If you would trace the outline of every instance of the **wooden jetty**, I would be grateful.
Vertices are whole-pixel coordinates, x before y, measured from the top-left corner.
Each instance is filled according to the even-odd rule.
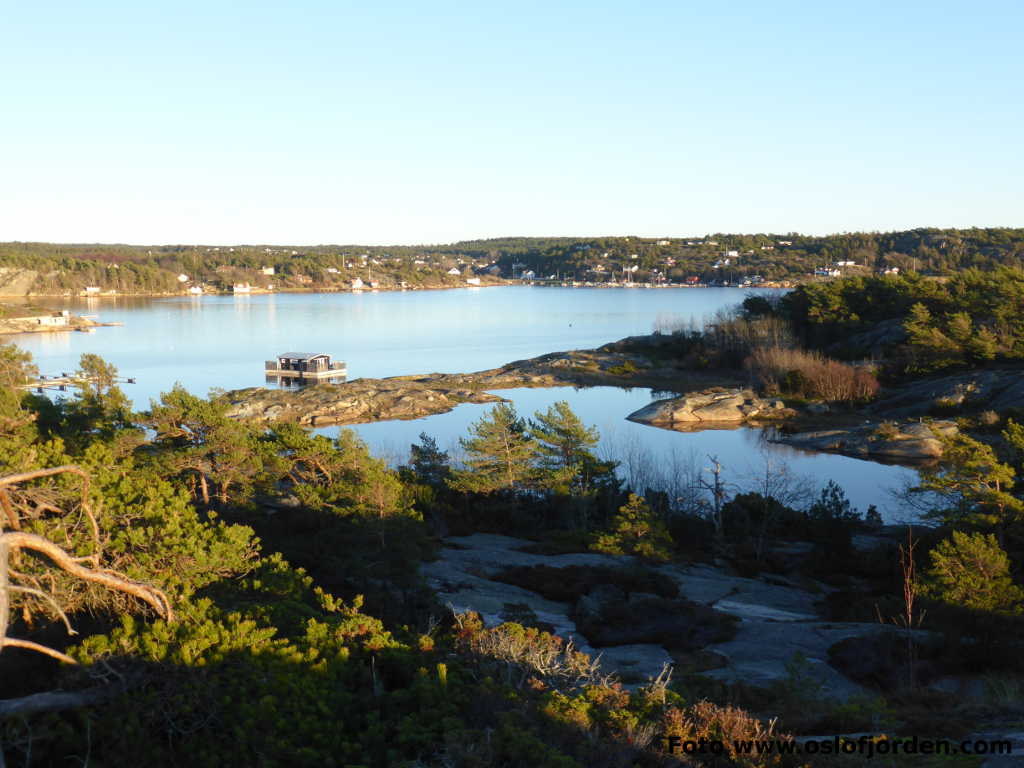
[[[347,367],[345,362],[332,362],[329,353],[286,352],[278,355],[276,360],[268,360],[265,364],[265,375],[286,378],[313,380],[318,380],[343,377],[347,376]]]
[[[66,391],[70,388],[77,388],[85,384],[96,380],[96,377],[85,377],[63,372],[59,375],[40,375],[38,379],[19,386],[23,390],[33,390],[42,394],[45,390]],[[120,384],[124,383],[135,384],[137,380],[133,377],[115,377],[114,382]]]

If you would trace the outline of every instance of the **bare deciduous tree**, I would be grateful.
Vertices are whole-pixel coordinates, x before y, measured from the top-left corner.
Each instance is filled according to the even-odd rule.
[[[756,531],[752,531],[756,559],[761,562],[764,558],[765,550],[770,535],[777,522],[777,516],[786,507],[797,508],[813,496],[812,490],[813,484],[810,478],[796,474],[787,463],[774,457],[769,450],[761,448],[762,468],[760,472],[751,476],[749,483],[750,490],[759,494],[762,500],[761,519]]]

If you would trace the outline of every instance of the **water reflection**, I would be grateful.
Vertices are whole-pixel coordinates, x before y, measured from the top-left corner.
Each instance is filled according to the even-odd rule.
[[[251,308],[251,295],[244,293],[237,293],[233,295],[233,304],[236,316],[244,322],[248,319]]]
[[[342,376],[314,379],[308,379],[293,377],[282,377],[270,375],[265,375],[265,383],[272,388],[287,390],[296,390],[303,389],[309,386],[325,383],[335,385],[345,383],[346,377]]]
[[[72,337],[77,334],[73,331],[61,331],[46,333],[25,334],[9,337],[19,346],[23,346],[22,338],[27,342],[31,336],[36,347],[44,352],[46,357],[63,357],[71,351],[73,343]]]

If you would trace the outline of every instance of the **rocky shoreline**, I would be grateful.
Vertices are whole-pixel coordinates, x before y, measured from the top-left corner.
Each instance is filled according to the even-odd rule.
[[[805,451],[837,453],[859,458],[878,459],[893,462],[931,462],[943,457],[942,437],[954,437],[959,431],[957,423],[947,420],[936,420],[928,422],[921,421],[872,423],[858,427],[778,434],[772,438],[773,442],[783,443]]]
[[[941,459],[944,439],[958,434],[958,425],[942,415],[960,409],[1001,411],[1024,404],[1024,377],[1018,369],[991,369],[920,380],[883,392],[875,402],[861,408],[835,408],[826,403],[788,402],[778,397],[761,397],[745,386],[738,371],[685,369],[669,352],[672,338],[656,335],[628,338],[593,349],[551,353],[474,373],[442,373],[355,380],[337,385],[317,385],[294,391],[253,388],[228,392],[232,416],[264,422],[285,421],[310,426],[354,424],[393,419],[412,419],[452,410],[458,403],[490,403],[504,400],[489,390],[567,386],[646,387],[676,396],[655,401],[625,417],[632,421],[678,431],[780,425],[770,439],[805,451],[837,453],[863,459],[915,465]]]
[[[805,412],[788,406],[779,398],[760,398],[748,389],[716,388],[656,401],[626,417],[632,421],[677,431],[735,428],[742,425],[763,426],[785,422],[785,428],[776,430],[769,439],[773,442],[816,453],[834,453],[859,458],[897,463],[929,463],[941,458],[943,451],[942,439],[956,435],[959,430],[954,421],[911,419],[878,422],[869,420],[859,425],[832,425],[824,429],[805,429],[809,417],[821,422],[821,404],[812,404]]]
[[[448,411],[463,402],[479,403],[500,402],[504,399],[486,390],[532,387],[587,386],[648,387],[670,391],[683,387],[704,385],[735,377],[723,372],[693,372],[655,364],[643,355],[610,350],[607,345],[599,349],[551,353],[534,358],[513,362],[498,368],[471,373],[411,375],[380,379],[362,378],[339,384],[321,384],[290,391],[256,387],[228,392],[226,396],[231,404],[230,416],[264,422],[284,421],[313,426],[354,424],[393,419],[412,419]]]
[[[406,420],[449,411],[462,402],[479,403],[502,402],[502,398],[482,391],[440,384],[433,386],[414,380],[372,379],[358,379],[341,385],[322,384],[310,386],[297,391],[250,388],[226,393],[231,405],[229,416],[263,422],[289,422],[307,426],[321,426],[365,423],[380,420]]]
[[[69,316],[64,323],[57,325],[40,324],[36,317],[6,318],[0,318],[0,335],[13,335],[31,333],[58,333],[75,331],[84,332],[89,332],[98,327],[120,325],[120,323],[107,323],[97,322],[90,319],[77,316]]]

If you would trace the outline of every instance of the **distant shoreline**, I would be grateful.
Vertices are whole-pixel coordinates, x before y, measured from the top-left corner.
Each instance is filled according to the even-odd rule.
[[[447,290],[470,289],[506,286],[514,283],[508,281],[500,283],[481,283],[481,285],[452,285],[367,288],[361,289],[320,287],[304,288],[289,288],[269,290],[252,290],[248,292],[216,291],[207,291],[201,294],[193,294],[186,292],[123,292],[86,295],[80,294],[58,293],[0,294],[0,301],[46,299],[74,299],[106,301],[124,298],[201,298],[205,296],[241,296],[291,294],[351,294],[405,292],[432,290]]]
[[[276,289],[271,291],[263,290],[253,290],[249,292],[213,291],[196,294],[177,292],[124,292],[87,295],[62,293],[58,294],[31,293],[27,294],[0,294],[0,301],[25,301],[37,299],[70,299],[108,301],[126,298],[201,298],[207,296],[243,296],[289,294],[355,294],[455,290],[501,287],[550,287],[612,289],[685,289],[738,288],[754,290],[784,290],[791,289],[800,283],[777,284],[766,283],[743,285],[728,284],[724,285],[703,284],[693,285],[677,283],[665,284],[639,283],[598,283],[503,280],[499,283],[483,283],[479,285],[448,285],[405,287],[386,287],[358,289],[336,289],[321,287]]]

